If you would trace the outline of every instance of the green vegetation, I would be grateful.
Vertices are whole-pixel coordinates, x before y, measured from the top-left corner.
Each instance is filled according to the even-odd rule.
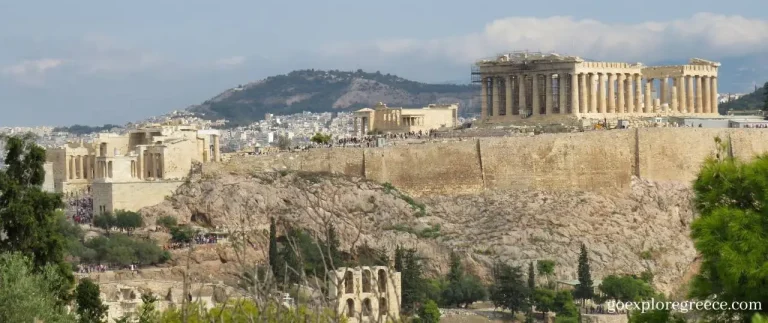
[[[36,318],[48,322],[75,322],[75,318],[67,313],[59,295],[63,286],[71,286],[71,283],[61,276],[57,266],[51,265],[36,266],[30,259],[19,253],[2,253],[0,257],[0,304],[0,322],[32,322]]]
[[[768,233],[768,218],[765,206],[768,200],[768,155],[763,155],[749,162],[740,161],[728,155],[728,146],[716,139],[718,153],[706,161],[694,184],[694,203],[700,215],[692,224],[691,236],[702,261],[700,271],[691,284],[690,294],[691,298],[704,299],[716,296],[719,302],[747,301],[768,302],[768,273],[765,269],[768,264],[768,246],[765,242],[765,237]],[[757,311],[753,310],[736,310],[712,311],[704,313],[711,320],[731,321],[735,320],[748,321]]]
[[[426,300],[426,290],[427,282],[423,276],[423,267],[422,258],[418,256],[416,249],[406,249],[398,246],[395,251],[394,264],[395,270],[401,272],[401,312],[408,314],[412,314],[417,308],[417,304],[422,303]]]
[[[432,300],[427,300],[425,304],[419,308],[419,323],[439,323],[441,315],[438,306],[436,302]]]
[[[114,128],[121,128],[121,126],[117,125],[110,124],[106,124],[102,126],[73,125],[68,127],[55,127],[52,132],[66,132],[77,135],[83,135],[93,133],[97,133],[102,132],[109,131]]]
[[[100,295],[100,289],[98,285],[89,279],[86,278],[79,282],[75,291],[76,311],[79,317],[79,323],[90,323],[103,322],[107,314],[108,307],[101,302]]]
[[[170,230],[172,228],[177,226],[178,224],[177,219],[171,216],[164,216],[157,219],[156,224]]]
[[[465,274],[463,266],[457,253],[452,252],[450,256],[450,270],[447,276],[447,280],[448,284],[445,290],[443,290],[442,297],[443,302],[458,307],[465,307],[474,302],[485,299],[487,295],[486,290],[477,276]]]
[[[317,133],[312,137],[311,137],[310,141],[318,144],[322,144],[326,145],[330,143],[331,143],[331,139],[332,139],[330,134],[325,134]]]
[[[735,100],[718,105],[718,109],[721,114],[726,114],[730,110],[760,110],[767,111],[765,106],[766,98],[765,96],[768,95],[768,87],[765,86],[758,88],[753,92],[745,95]]]
[[[652,287],[648,282],[630,275],[623,275],[619,276],[615,275],[609,275],[603,279],[603,281],[599,288],[605,295],[606,299],[613,299],[628,302],[650,299],[656,295]]]
[[[232,92],[229,96],[216,102],[209,100],[191,110],[195,112],[205,113],[205,118],[214,119],[224,118],[231,121],[227,126],[243,125],[262,119],[267,112],[281,115],[305,112],[325,112],[334,110],[333,106],[340,97],[344,95],[354,79],[363,79],[375,81],[409,93],[416,97],[427,97],[426,101],[415,103],[418,107],[434,102],[434,95],[449,95],[453,97],[474,96],[479,89],[473,85],[428,84],[411,81],[389,74],[369,73],[358,70],[354,72],[344,71],[298,70],[287,74],[268,77],[260,84],[244,88],[239,91]],[[347,108],[358,109],[371,105],[371,103],[357,103]],[[292,97],[307,97],[307,99],[288,103]]]
[[[158,316],[157,320],[144,322],[161,323],[206,322],[263,322],[268,323],[291,322],[306,322],[329,323],[334,322],[343,323],[347,322],[345,317],[338,317],[330,310],[325,310],[321,312],[315,312],[303,304],[292,310],[287,309],[274,302],[269,302],[264,305],[265,309],[261,309],[253,300],[244,299],[240,300],[234,300],[206,311],[200,303],[192,303],[186,309],[186,313],[180,308],[170,308],[161,313],[156,310],[152,313]]]
[[[523,310],[527,310],[529,306],[528,302],[529,290],[527,285],[523,278],[523,273],[520,267],[514,266],[501,262],[495,262],[492,272],[493,276],[493,284],[490,291],[490,298],[494,306],[515,312]]]
[[[153,240],[138,239],[124,234],[111,234],[113,235],[95,237],[86,241],[85,243],[74,244],[70,250],[71,255],[79,259],[79,262],[85,264],[112,264],[126,266],[133,264],[146,265],[154,265],[163,263],[170,260],[170,255],[167,251],[163,251]]]
[[[397,225],[386,227],[382,230],[388,230],[404,232],[413,234],[420,238],[429,239],[433,239],[439,237],[441,228],[440,224],[436,224],[428,228],[425,228],[419,231],[415,229],[411,226],[404,224],[397,224]]]
[[[577,272],[579,280],[579,284],[574,291],[574,296],[579,299],[590,299],[594,298],[594,294],[593,281],[592,282],[588,256],[588,252],[585,245],[582,242],[580,254],[578,261],[578,268]]]
[[[411,205],[412,209],[415,211],[414,216],[417,217],[421,217],[426,216],[426,205],[422,203],[418,202],[408,195],[400,191],[389,182],[384,182],[386,183],[382,184],[384,192],[388,194],[391,194],[402,199]]]

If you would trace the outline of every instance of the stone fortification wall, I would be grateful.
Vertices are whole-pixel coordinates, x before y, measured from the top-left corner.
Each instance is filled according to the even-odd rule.
[[[323,171],[363,177],[379,182],[388,182],[415,195],[476,193],[486,189],[526,188],[551,190],[572,189],[606,192],[622,191],[630,187],[632,175],[650,180],[688,182],[693,180],[705,158],[717,151],[713,138],[718,137],[730,142],[734,156],[747,159],[768,151],[768,131],[757,129],[650,128],[499,138],[486,138],[464,141],[378,148],[342,148],[320,149],[297,153],[282,153],[274,155],[235,157],[227,164],[206,164],[206,171],[246,172],[274,170]]]

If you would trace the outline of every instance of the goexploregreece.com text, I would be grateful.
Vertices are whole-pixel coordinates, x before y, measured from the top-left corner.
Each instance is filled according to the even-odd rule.
[[[730,310],[741,311],[745,310],[754,311],[762,311],[762,306],[761,302],[757,301],[752,302],[748,301],[733,302],[717,301],[656,301],[654,298],[647,301],[631,302],[609,301],[605,304],[609,312],[620,312],[640,310],[643,313],[654,310],[669,310],[675,312],[686,313],[691,310],[702,311],[732,311]]]

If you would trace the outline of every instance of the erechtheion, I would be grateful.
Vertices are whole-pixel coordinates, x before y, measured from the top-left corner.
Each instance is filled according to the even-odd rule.
[[[717,80],[719,63],[693,58],[685,65],[647,67],[640,63],[592,62],[575,56],[522,52],[516,52],[477,62],[472,71],[473,81],[481,84],[481,114],[485,121],[500,121],[561,115],[569,115],[591,118],[631,116],[672,115],[708,115],[717,114]]]
[[[409,109],[398,107],[389,107],[385,104],[380,102],[373,108],[366,108],[358,110],[354,112],[354,133],[357,135],[364,135],[370,132],[395,132],[397,133],[427,131],[447,127],[455,127],[458,122],[458,104],[431,104],[426,107],[418,109]]]

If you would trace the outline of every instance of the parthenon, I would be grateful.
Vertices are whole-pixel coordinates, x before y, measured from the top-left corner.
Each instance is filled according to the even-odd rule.
[[[645,67],[642,63],[590,62],[575,56],[522,52],[499,55],[496,59],[478,61],[472,71],[473,81],[481,83],[481,118],[486,121],[502,121],[554,115],[571,115],[579,117],[596,118],[632,116],[681,115],[717,115],[717,80],[719,63],[695,58],[685,65]]]

